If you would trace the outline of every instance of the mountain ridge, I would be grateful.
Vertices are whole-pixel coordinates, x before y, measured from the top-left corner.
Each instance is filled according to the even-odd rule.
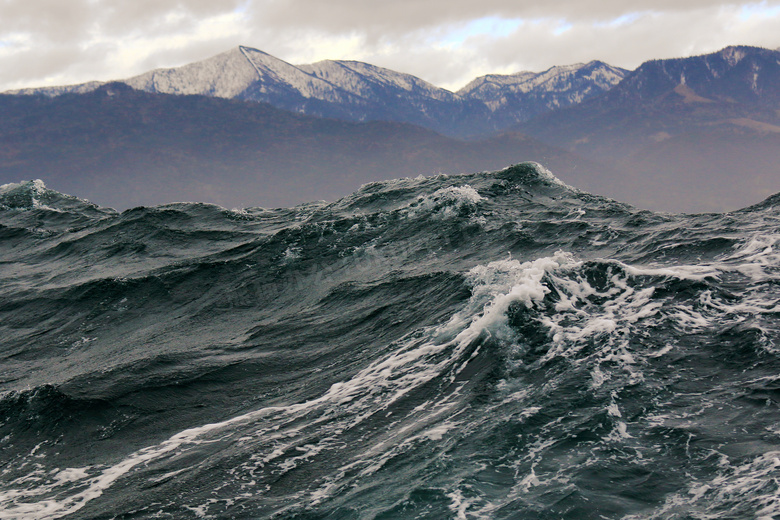
[[[611,90],[570,107],[546,114],[513,127],[546,143],[586,157],[604,162],[624,171],[633,178],[628,183],[636,193],[622,193],[617,196],[652,207],[671,208],[685,204],[687,200],[703,199],[699,211],[734,209],[762,199],[780,189],[780,131],[780,52],[750,46],[731,46],[714,53],[685,58],[645,62]],[[675,186],[674,190],[664,190],[664,186]]]
[[[487,76],[463,88],[483,97],[469,103],[416,77],[359,62],[327,60],[310,65],[293,66],[261,51],[240,47],[208,60],[176,69],[161,69],[135,78],[137,90],[165,100],[124,100],[126,113],[115,124],[129,124],[140,135],[120,136],[109,126],[104,132],[120,140],[107,142],[77,120],[100,121],[103,109],[74,101],[94,84],[73,87],[69,107],[61,106],[51,129],[42,124],[48,113],[8,120],[0,149],[0,166],[9,183],[27,175],[17,159],[22,152],[31,175],[40,167],[57,175],[66,158],[41,166],[36,162],[34,149],[48,157],[53,152],[36,148],[37,130],[51,137],[49,144],[56,147],[69,132],[96,145],[65,143],[79,167],[146,175],[145,169],[185,180],[188,171],[197,171],[202,186],[239,181],[228,168],[232,165],[250,177],[265,168],[280,167],[279,172],[311,182],[312,186],[298,186],[302,198],[330,198],[347,192],[372,169],[376,180],[431,172],[446,163],[445,171],[499,168],[516,161],[537,160],[577,187],[647,208],[665,211],[725,211],[753,204],[780,189],[780,52],[755,47],[731,46],[712,54],[646,62],[613,87],[579,100],[577,88],[567,90],[580,76],[585,86],[600,81],[607,86],[622,72],[599,62],[552,68],[545,72]],[[265,104],[256,100],[276,96],[276,103],[267,103],[290,116],[279,128],[280,136],[260,140],[228,135],[235,124],[259,133],[261,117],[282,118],[260,109],[248,119],[231,104],[210,105],[188,99],[193,92],[207,99],[236,102],[249,111]],[[517,124],[519,102],[509,100],[511,92],[490,86],[509,84],[519,98],[531,92],[535,103],[554,102],[557,95],[568,95],[578,103],[554,108]],[[129,115],[135,111],[170,133],[159,135],[160,144],[148,139],[161,129],[141,129]],[[163,172],[143,154],[143,145],[170,163],[170,173]],[[183,107],[208,106],[209,121],[182,114]],[[94,146],[125,149],[127,167]],[[553,97],[546,97],[533,89],[540,83],[552,83]],[[366,127],[339,127],[335,122],[376,122]],[[57,99],[49,96],[5,96],[5,103],[24,98]],[[156,103],[166,106],[164,114],[151,114],[147,107]],[[103,88],[131,91],[130,80]],[[489,102],[510,107],[505,111],[489,112]],[[422,131],[459,138],[447,143]],[[204,164],[220,174],[210,184]],[[337,182],[337,191],[332,190],[322,182]],[[88,160],[74,152],[102,157]],[[310,117],[324,119],[319,127],[313,123]],[[214,134],[208,140],[202,135],[206,128]],[[164,89],[180,95],[164,94],[154,93]],[[199,155],[203,164],[192,163]]]
[[[179,67],[156,69],[121,81],[137,89],[155,93],[176,94],[196,94],[233,99],[266,102],[285,110],[323,117],[357,121],[378,120],[392,120],[416,124],[453,137],[483,136],[501,131],[518,122],[553,109],[579,102],[615,85],[627,71],[597,61],[551,68],[539,73],[521,73],[503,76],[502,83],[509,94],[497,102],[495,94],[487,96],[473,89],[464,89],[454,92],[438,87],[412,75],[357,61],[339,60],[326,60],[307,65],[293,65],[262,51],[245,46],[239,46],[215,56]],[[67,93],[86,93],[106,82],[90,82],[71,86],[18,89],[5,94],[39,94],[55,96]],[[580,69],[602,68],[590,82],[586,73],[577,74]]]
[[[539,73],[523,72],[507,75],[491,74],[477,78],[458,91],[464,95],[469,95],[483,101],[495,112],[502,108],[514,108],[505,111],[501,126],[510,126],[516,123],[529,120],[538,115],[564,107],[578,104],[586,99],[611,89],[618,84],[630,72],[625,69],[614,67],[598,60],[594,60],[587,63],[580,63],[564,66],[556,66]],[[526,109],[518,112],[515,107],[521,107]]]
[[[607,103],[624,102],[633,102],[650,98],[663,90],[669,91],[682,84],[706,99],[714,98],[720,101],[748,103],[780,104],[780,91],[777,87],[780,82],[780,51],[750,46],[729,46],[717,52],[690,57],[648,61],[626,76],[623,81],[602,98],[601,102]]]
[[[460,141],[408,123],[387,121],[355,122],[315,117],[282,110],[269,104],[196,95],[155,94],[134,89],[123,83],[112,83],[85,94],[65,94],[57,97],[0,95],[0,184],[38,177],[58,191],[74,193],[105,206],[122,208],[187,200],[216,203],[226,207],[283,207],[321,199],[332,200],[351,192],[364,183],[400,177],[497,169],[523,161],[537,161],[555,169],[566,181],[588,188],[587,177],[595,178],[601,167],[518,133],[506,133],[484,140]]]

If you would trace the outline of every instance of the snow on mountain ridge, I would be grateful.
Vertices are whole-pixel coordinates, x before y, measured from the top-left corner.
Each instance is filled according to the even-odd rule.
[[[239,47],[202,61],[175,68],[157,69],[122,81],[135,89],[149,92],[186,95],[196,94],[224,98],[233,98],[239,95],[258,79],[259,74],[247,61],[246,57],[241,52]]]
[[[580,63],[562,66],[555,66],[543,72],[524,72],[508,75],[488,75],[476,79],[457,92],[460,96],[482,100],[494,113],[511,104],[520,104],[529,105],[528,113],[517,118],[518,121],[542,111],[578,103],[587,97],[608,90],[617,84],[627,75],[627,71],[596,60],[585,64]],[[536,108],[529,106],[536,103]]]
[[[300,69],[324,80],[329,81],[354,94],[362,96],[370,95],[376,87],[393,88],[439,100],[450,101],[457,97],[451,92],[433,85],[415,76],[357,61],[324,60],[313,64],[305,65],[298,65]]]
[[[106,83],[101,81],[91,81],[86,83],[72,85],[68,85],[45,87],[33,87],[11,90],[0,93],[10,95],[43,95],[49,97],[54,97],[68,93],[81,94],[91,92],[95,90]]]
[[[551,92],[559,92],[573,88],[571,81],[573,75],[590,68],[590,73],[581,77],[594,81],[598,80],[597,84],[603,88],[609,88],[618,82],[627,74],[626,70],[611,66],[599,61],[592,61],[586,64],[580,63],[561,66],[555,66],[543,72],[523,72],[507,75],[500,75],[492,74],[477,78],[457,92],[463,96],[468,95],[480,97],[480,88],[487,84],[499,86],[513,93],[526,93],[541,88],[542,91]]]
[[[559,78],[575,73],[588,65],[578,64],[553,67],[543,72],[523,72],[507,75],[487,75],[476,79],[455,93],[431,84],[415,76],[361,62],[328,60],[306,65],[293,65],[262,51],[247,46],[240,46],[204,60],[179,67],[157,69],[121,81],[134,88],[150,92],[173,94],[196,94],[227,98],[237,97],[259,100],[256,96],[282,87],[305,98],[314,98],[332,101],[350,101],[350,96],[372,96],[378,87],[400,90],[436,100],[450,102],[460,99],[482,99],[478,91],[501,90],[526,93],[541,87],[547,91],[558,91],[566,88]],[[29,88],[7,92],[11,94],[28,94],[41,93],[52,96],[68,93],[82,93],[94,90],[107,82],[90,82],[85,84],[57,87]],[[601,64],[614,72],[601,75],[599,86],[612,86],[618,76],[614,71],[623,70]],[[245,94],[252,89],[253,95]]]
[[[322,117],[361,121],[372,120],[400,121],[419,125],[447,135],[465,137],[489,134],[546,111],[579,102],[584,98],[610,88],[622,78],[623,70],[598,62],[553,67],[541,73],[523,72],[511,75],[490,75],[478,78],[458,92],[443,89],[412,75],[356,61],[327,60],[308,65],[293,65],[260,50],[240,46],[205,60],[174,68],[158,69],[121,81],[135,89],[161,94],[200,95],[269,103],[281,109]],[[104,83],[94,82],[90,84],[19,91],[12,93],[54,96],[70,92],[82,93],[94,90]]]
[[[246,59],[256,71],[258,76],[258,81],[261,85],[257,93],[268,93],[269,87],[273,88],[274,83],[281,84],[298,93],[305,98],[312,98],[325,99],[333,101],[344,101],[344,94],[338,86],[323,80],[295,66],[264,52],[252,48],[241,46],[240,50]]]

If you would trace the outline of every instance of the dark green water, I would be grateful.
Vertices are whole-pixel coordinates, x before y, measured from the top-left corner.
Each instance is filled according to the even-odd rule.
[[[179,204],[114,212],[30,183],[0,187],[0,519],[289,519],[768,519],[780,517],[780,197],[730,214],[684,215],[655,214],[569,188],[534,164],[523,164],[499,172],[398,180],[368,185],[343,200],[284,209],[231,210],[204,204]]]

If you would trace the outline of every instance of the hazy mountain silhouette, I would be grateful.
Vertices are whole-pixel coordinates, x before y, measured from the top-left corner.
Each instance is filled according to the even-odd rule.
[[[519,125],[517,129],[548,143],[612,166],[623,172],[610,195],[638,204],[661,209],[697,211],[734,209],[759,201],[780,189],[780,52],[752,47],[729,47],[716,53],[688,58],[650,61],[641,66],[610,91],[569,108],[546,114]]]
[[[356,190],[362,183],[419,174],[458,173],[496,169],[522,161],[539,161],[556,170],[566,181],[576,183],[567,173],[574,173],[578,180],[597,179],[601,170],[588,161],[514,132],[479,141],[459,141],[413,125],[394,122],[355,123],[294,114],[266,104],[198,96],[181,96],[145,93],[116,82],[85,94],[66,94],[51,98],[40,96],[0,96],[0,182],[41,178],[52,188],[121,209],[137,205],[150,205],[182,200],[211,202],[230,207],[263,206],[285,206],[320,199],[331,200]]]
[[[204,200],[230,206],[285,205],[316,199],[331,199],[350,192],[363,182],[411,175],[491,170],[525,160],[541,161],[565,181],[583,189],[656,210],[683,211],[722,211],[754,204],[780,189],[780,51],[740,46],[699,57],[648,61],[631,73],[599,62],[552,68],[545,72],[483,76],[454,94],[409,75],[355,61],[326,61],[298,67],[246,46],[180,68],[155,70],[120,83],[29,89],[0,97],[0,174],[4,183],[40,176],[54,188],[118,207],[182,200]],[[439,135],[490,136],[468,142]]]

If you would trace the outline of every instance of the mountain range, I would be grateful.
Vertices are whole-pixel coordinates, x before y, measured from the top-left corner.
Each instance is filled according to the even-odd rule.
[[[354,61],[328,61],[295,66],[255,49],[242,46],[206,60],[174,69],[160,69],[117,82],[17,90],[0,96],[0,180],[7,182],[39,176],[61,191],[69,191],[118,208],[186,199],[214,202],[229,206],[283,205],[344,195],[361,183],[407,175],[487,170],[526,160],[540,161],[571,185],[652,209],[671,211],[721,211],[746,206],[780,190],[780,51],[735,45],[705,56],[646,62],[632,72],[599,62],[553,67],[544,72],[481,76],[455,93],[439,88],[413,76]]]
[[[40,177],[50,187],[119,209],[177,201],[203,201],[231,207],[283,207],[319,199],[333,200],[365,183],[400,177],[491,170],[522,160],[536,160],[558,171],[581,170],[581,176],[598,176],[600,165],[583,165],[583,159],[519,133],[507,132],[486,139],[461,141],[415,125],[387,121],[354,122],[308,116],[278,109],[269,104],[190,95],[155,94],[136,90],[123,83],[109,83],[84,94],[64,94],[57,97],[0,95],[0,182]]]
[[[452,137],[482,136],[502,130],[541,113],[571,105],[610,89],[624,77],[627,71],[598,61],[553,68],[540,73],[526,72],[510,75],[491,75],[478,78],[457,92],[450,92],[414,76],[356,61],[323,61],[313,64],[295,66],[256,49],[241,46],[206,60],[177,68],[159,69],[120,81],[136,89],[156,94],[200,95],[239,100],[265,102],[281,109],[314,116],[356,121],[384,120],[412,123]],[[91,82],[72,86],[24,89],[8,92],[12,94],[41,94],[52,96],[68,93],[85,93],[95,89],[104,83]]]
[[[690,208],[700,211],[733,209],[756,202],[780,190],[780,51],[750,47],[728,47],[718,52],[702,56],[646,62],[608,92],[561,111],[548,113],[514,128],[546,143],[609,165],[626,174],[612,194],[623,200],[638,200],[636,193],[643,193],[640,203],[648,207],[669,209]]]

